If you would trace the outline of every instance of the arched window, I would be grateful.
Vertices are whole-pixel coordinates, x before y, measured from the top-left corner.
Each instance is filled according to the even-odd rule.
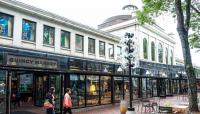
[[[166,48],[165,53],[166,64],[168,64],[168,48]]]
[[[173,51],[171,50],[170,58],[171,64],[172,66],[173,64]]]
[[[151,60],[154,61],[155,61],[155,43],[153,42],[151,42]]]
[[[148,59],[148,48],[147,39],[145,37],[143,40],[143,55],[144,59]]]
[[[163,48],[161,43],[159,43],[158,46],[158,54],[159,62],[162,63],[163,63]]]

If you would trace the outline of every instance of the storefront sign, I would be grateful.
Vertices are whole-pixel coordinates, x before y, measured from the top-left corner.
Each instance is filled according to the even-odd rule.
[[[85,69],[86,67],[86,61],[79,59],[70,58],[69,61],[69,70],[73,70],[82,71],[87,70]]]
[[[58,68],[58,64],[57,61],[53,60],[40,59],[40,58],[27,57],[12,55],[7,55],[7,65],[16,66],[32,67],[41,68],[53,69],[57,69]]]
[[[99,63],[88,61],[87,64],[87,70],[90,71],[97,72],[101,72],[101,64]]]

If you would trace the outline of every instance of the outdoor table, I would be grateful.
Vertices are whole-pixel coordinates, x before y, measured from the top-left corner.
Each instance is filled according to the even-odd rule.
[[[187,114],[189,110],[189,106],[185,105],[173,105],[172,106],[171,105],[173,112],[177,112],[183,114]]]

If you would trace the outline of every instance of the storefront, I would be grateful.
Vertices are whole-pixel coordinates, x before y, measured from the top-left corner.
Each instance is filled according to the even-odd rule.
[[[52,53],[37,52],[32,50],[26,50],[10,48],[1,47],[0,60],[1,67],[0,74],[0,112],[9,114],[10,113],[15,114],[16,111],[19,111],[17,107],[18,105],[13,98],[16,93],[19,92],[21,97],[21,107],[27,110],[31,109],[30,105],[31,106],[42,107],[46,94],[51,86],[56,88],[55,96],[56,98],[56,102],[55,109],[58,114],[63,110],[62,105],[62,99],[64,94],[64,90],[68,87],[72,89],[72,94],[73,108],[82,108],[101,105],[111,104],[115,103],[119,103],[121,99],[129,100],[129,79],[126,71],[122,72],[117,72],[119,65],[112,63],[105,62],[101,61],[89,60],[81,58],[67,56],[61,55],[56,55]],[[150,76],[144,75],[142,73],[146,71],[142,71],[137,69],[133,78],[133,99],[154,97],[161,96],[159,97],[170,95],[188,92],[187,91],[186,85],[188,81],[179,77],[161,77],[154,75]],[[140,71],[141,75],[139,75],[136,73]]]

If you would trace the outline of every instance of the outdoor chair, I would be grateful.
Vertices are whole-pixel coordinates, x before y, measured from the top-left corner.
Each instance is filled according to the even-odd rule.
[[[151,111],[155,109],[154,108],[150,101],[151,100],[146,99],[142,99],[141,102],[142,106],[141,107],[141,112],[146,112],[144,113],[149,112],[153,112]],[[144,111],[142,110],[145,109]]]
[[[159,108],[158,114],[178,114],[178,112],[173,112],[172,107],[167,107],[159,106],[158,110]]]

